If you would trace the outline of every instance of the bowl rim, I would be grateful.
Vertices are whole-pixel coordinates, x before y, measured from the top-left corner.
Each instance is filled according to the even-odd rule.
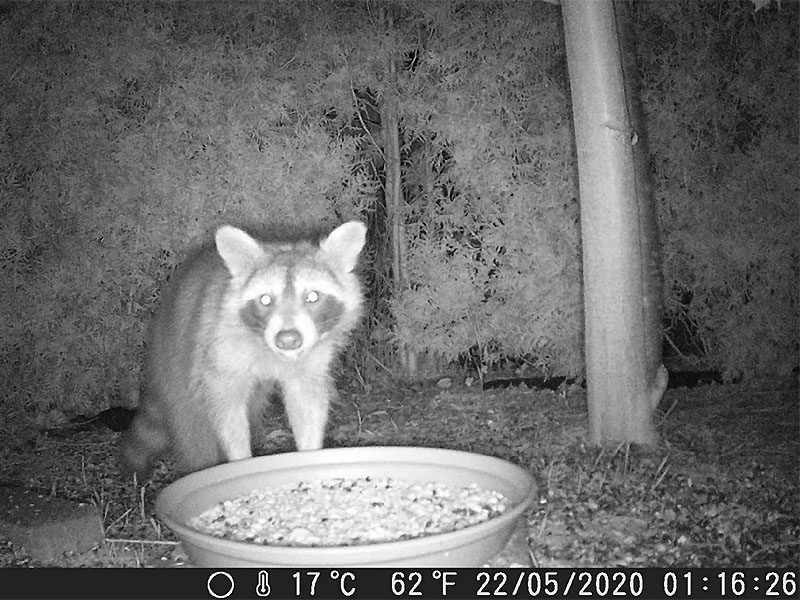
[[[532,503],[536,488],[533,478],[528,471],[517,465],[501,458],[457,450],[411,446],[356,446],[343,448],[327,448],[319,451],[293,452],[262,456],[223,464],[186,475],[171,483],[160,492],[156,500],[155,510],[160,519],[186,544],[191,544],[203,550],[249,561],[261,560],[288,565],[313,561],[322,564],[334,554],[337,562],[363,562],[368,555],[380,556],[380,561],[431,554],[447,549],[455,549],[469,544],[516,521]],[[520,484],[519,499],[501,515],[474,525],[453,531],[403,540],[346,546],[283,546],[259,544],[217,537],[190,527],[187,520],[175,514],[176,509],[187,495],[199,489],[216,486],[230,480],[292,468],[304,469],[319,466],[386,464],[411,464],[420,462],[446,468],[450,466],[503,475],[515,485]],[[476,460],[480,469],[473,466]]]

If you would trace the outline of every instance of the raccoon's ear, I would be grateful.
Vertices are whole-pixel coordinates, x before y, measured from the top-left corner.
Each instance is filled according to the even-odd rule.
[[[366,227],[363,223],[356,221],[351,221],[341,225],[332,231],[320,244],[321,249],[343,272],[351,272],[355,267],[358,256],[365,243],[366,233]]]
[[[231,226],[225,225],[218,229],[215,237],[217,250],[231,275],[235,278],[244,278],[250,274],[258,261],[264,257],[264,251],[259,243],[244,231]]]

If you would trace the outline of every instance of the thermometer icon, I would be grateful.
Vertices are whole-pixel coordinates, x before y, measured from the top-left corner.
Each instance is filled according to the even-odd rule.
[[[268,572],[261,569],[258,573],[258,583],[256,587],[256,594],[260,597],[264,597],[269,596],[270,592],[270,588],[268,580]]]

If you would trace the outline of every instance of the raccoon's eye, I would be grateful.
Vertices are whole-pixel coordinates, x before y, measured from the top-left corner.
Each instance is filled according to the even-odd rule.
[[[271,296],[267,294],[265,294],[259,297],[259,301],[263,306],[267,306],[271,305],[272,301]]]
[[[313,291],[309,291],[306,295],[305,301],[309,303],[314,303],[318,301],[319,300],[319,296],[318,292],[311,290]]]

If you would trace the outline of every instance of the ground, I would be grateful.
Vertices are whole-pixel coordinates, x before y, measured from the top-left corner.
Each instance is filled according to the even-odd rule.
[[[587,418],[585,391],[579,388],[537,391],[524,387],[482,390],[455,384],[443,389],[433,382],[429,385],[352,390],[344,389],[332,413],[326,446],[407,445],[450,448],[497,456],[528,468],[538,482],[538,496],[528,516],[528,549],[534,567],[796,567],[800,562],[800,519],[798,497],[800,466],[800,424],[796,381],[668,389],[655,417],[662,440],[658,448],[647,450],[623,444],[599,449],[586,444]],[[92,551],[48,561],[34,559],[0,537],[0,566],[90,566],[105,567],[170,566],[182,562],[173,535],[153,516],[153,499],[174,476],[165,463],[143,487],[121,477],[115,455],[119,434],[101,426],[53,433],[6,420],[1,433],[6,442],[0,450],[0,483],[21,486],[57,497],[94,503],[102,516],[106,541]],[[293,448],[289,434],[274,430],[286,426],[278,411],[271,412],[275,425],[262,453],[284,452]]]

